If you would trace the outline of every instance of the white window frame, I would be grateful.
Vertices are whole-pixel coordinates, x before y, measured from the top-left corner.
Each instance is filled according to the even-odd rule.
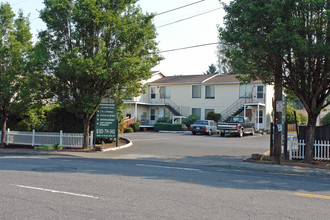
[[[160,87],[160,91],[159,93],[160,99],[171,99],[171,87],[169,86],[162,86]],[[162,94],[162,89],[164,89],[164,94]]]
[[[205,90],[205,99],[210,100],[215,100],[216,98],[216,86],[214,85],[205,85],[204,92]],[[207,91],[206,93],[207,87],[214,87],[214,97],[208,98],[207,97]]]
[[[207,115],[206,110],[212,110],[208,112],[215,112],[215,109],[207,108],[206,108],[204,110],[204,118],[206,121]]]
[[[193,89],[191,89],[192,93],[191,97],[194,99],[201,99],[202,97],[202,85],[192,85],[192,87],[191,88]],[[199,97],[195,97],[193,96],[194,94],[193,90],[194,92],[194,87],[199,87],[199,91],[200,95]]]
[[[202,108],[196,107],[192,107],[191,110],[191,115],[193,115],[193,109],[199,109],[200,111],[200,115],[199,116],[200,118],[198,119],[202,119]],[[196,116],[198,116],[197,114]]]

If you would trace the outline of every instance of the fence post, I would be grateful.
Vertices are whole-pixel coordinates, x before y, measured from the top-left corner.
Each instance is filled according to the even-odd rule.
[[[9,141],[9,136],[10,130],[8,127],[6,137],[6,141],[5,142],[7,146]]]
[[[32,134],[32,146],[34,146],[35,140],[35,129],[33,129]]]
[[[92,150],[93,146],[93,131],[91,131],[90,134],[90,147]]]
[[[270,131],[270,156],[273,156],[274,152],[274,146],[273,139],[274,141],[273,137],[274,131],[274,127],[273,129],[274,124],[275,123],[271,122]]]
[[[60,132],[60,141],[59,145],[62,146],[63,142],[63,133],[61,129]]]
[[[292,150],[293,140],[291,137],[290,139],[289,142],[290,140],[289,154],[289,160],[292,160]]]

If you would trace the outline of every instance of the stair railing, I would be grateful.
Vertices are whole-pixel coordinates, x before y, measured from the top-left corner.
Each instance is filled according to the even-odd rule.
[[[221,113],[221,120],[224,121],[230,116],[238,110],[243,107],[245,103],[248,103],[252,101],[252,99],[248,98],[241,98],[237,100],[227,108]]]

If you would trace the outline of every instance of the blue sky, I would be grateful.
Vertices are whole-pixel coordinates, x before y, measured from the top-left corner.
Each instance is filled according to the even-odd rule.
[[[219,0],[206,0],[202,1],[198,0],[140,0],[138,3],[144,11],[156,13],[160,13],[166,11],[196,2],[199,2],[193,5],[155,17],[154,22],[157,28],[159,47],[161,51],[217,42],[218,34],[217,29],[217,25],[222,26],[222,19],[225,14],[220,4]],[[217,62],[216,45],[211,45],[203,47],[163,53],[162,54],[165,59],[157,66],[152,70],[160,70],[165,76],[176,75],[190,75],[203,74],[208,68],[208,66]],[[31,28],[36,40],[37,31],[45,29],[45,25],[39,18],[39,11],[44,7],[43,0],[7,0],[9,1],[0,0],[2,2],[9,2],[12,6],[14,12],[17,13],[19,9],[23,10],[25,16],[30,14]],[[215,9],[215,11],[164,27],[158,27],[160,26],[199,14],[207,12]],[[224,0],[227,4],[230,0]]]

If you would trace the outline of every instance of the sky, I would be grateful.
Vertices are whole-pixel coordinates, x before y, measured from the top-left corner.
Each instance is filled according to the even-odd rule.
[[[156,16],[154,19],[154,23],[157,28],[157,39],[159,50],[164,51],[200,45],[218,43],[218,36],[217,25],[223,26],[223,19],[225,13],[219,0],[140,0],[137,4],[141,7],[144,12],[155,13],[161,13],[184,6],[191,5],[186,7]],[[195,75],[202,74],[207,71],[209,66],[217,63],[217,44],[206,46],[160,53],[165,58],[156,66],[152,70],[162,72],[165,76],[182,75]],[[29,15],[31,26],[31,30],[34,36],[36,42],[38,31],[44,30],[46,26],[39,17],[39,11],[44,7],[43,0],[0,0],[0,2],[9,2],[13,10],[17,15],[18,10],[22,9],[25,16]],[[199,14],[203,14],[186,20],[185,19]],[[176,23],[161,27],[159,27],[173,22]],[[229,3],[229,0],[222,0],[226,3]],[[179,22],[176,21],[183,20]]]

